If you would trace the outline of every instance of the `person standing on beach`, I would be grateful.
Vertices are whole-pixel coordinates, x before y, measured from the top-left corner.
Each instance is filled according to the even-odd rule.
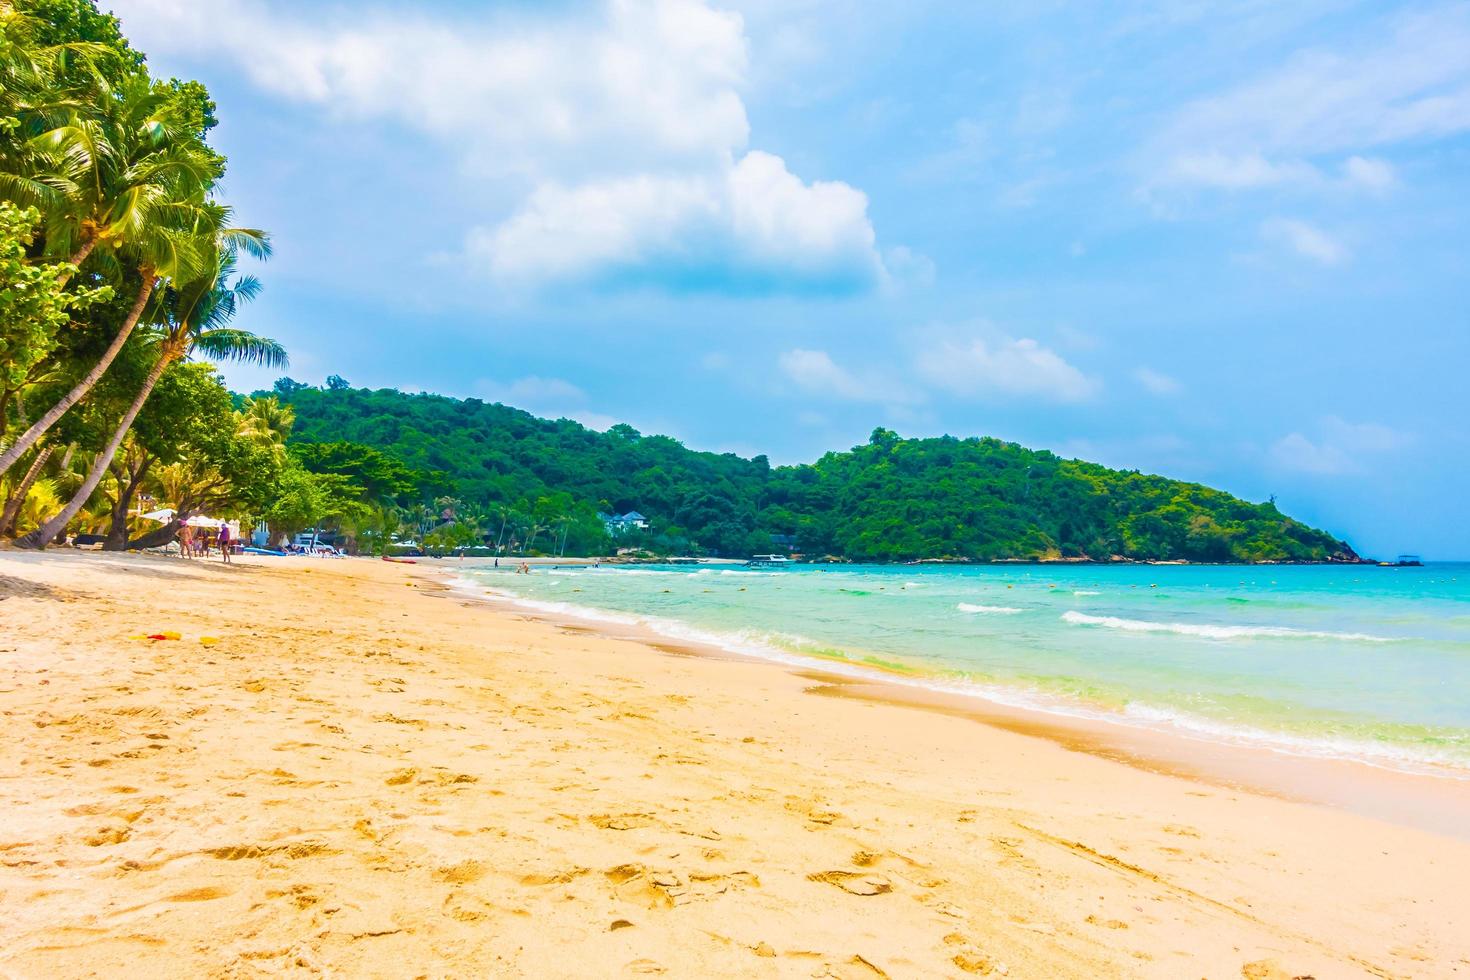
[[[193,558],[195,549],[193,535],[193,528],[189,525],[186,522],[180,529],[178,538],[182,557],[188,559]]]
[[[229,526],[225,523],[221,522],[219,533],[219,545],[224,563],[231,563],[231,542]]]

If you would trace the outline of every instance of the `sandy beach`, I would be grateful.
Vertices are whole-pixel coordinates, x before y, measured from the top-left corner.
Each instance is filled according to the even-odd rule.
[[[0,555],[0,706],[9,736],[0,745],[0,975],[19,977],[493,976],[1172,977],[1430,977],[1470,975],[1470,841],[1412,826],[1115,761],[1057,740],[875,697],[833,697],[830,683],[776,666],[689,655],[531,620],[445,590],[432,568],[359,560],[243,560],[235,564],[68,552]]]

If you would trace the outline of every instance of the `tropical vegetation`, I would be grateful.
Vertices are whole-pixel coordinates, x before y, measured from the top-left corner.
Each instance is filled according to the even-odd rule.
[[[667,436],[645,435],[624,424],[599,433],[570,420],[545,420],[504,405],[387,390],[354,389],[344,382],[317,388],[282,378],[273,394],[295,413],[288,451],[311,471],[346,474],[403,506],[429,510],[446,546],[479,543],[504,554],[507,548],[586,554],[625,549],[654,553],[737,556],[788,551],[860,561],[950,560],[1139,559],[1229,562],[1356,560],[1348,544],[1282,514],[1272,502],[1255,504],[1201,485],[1073,460],[991,438],[905,439],[879,428],[866,445],[826,455],[811,465],[772,466],[766,458],[693,451]],[[608,534],[602,515],[634,510],[649,518],[650,527]]]
[[[208,143],[216,108],[199,82],[156,79],[121,34],[116,19],[98,11],[93,0],[0,0],[0,500],[0,532],[18,536],[21,544],[41,548],[66,533],[101,532],[109,548],[169,540],[206,506],[233,517],[252,501],[265,500],[285,463],[285,450],[267,451],[241,434],[235,407],[219,376],[193,356],[285,366],[285,353],[278,344],[229,325],[260,285],[253,277],[235,272],[241,252],[261,260],[270,254],[268,235],[234,225],[231,209],[217,197],[227,161]],[[150,527],[131,506],[146,499],[169,504]]]

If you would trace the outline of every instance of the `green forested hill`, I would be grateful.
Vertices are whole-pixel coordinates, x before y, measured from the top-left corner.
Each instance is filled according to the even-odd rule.
[[[1285,516],[1271,503],[1253,504],[1208,487],[1071,460],[990,438],[905,439],[880,428],[867,445],[828,454],[812,465],[772,467],[766,459],[694,451],[665,436],[646,436],[623,424],[601,434],[568,420],[549,421],[503,405],[386,390],[305,387],[283,381],[276,392],[296,413],[293,443],[366,443],[419,472],[418,495],[427,500],[446,496],[495,514],[518,510],[545,521],[564,516],[576,522],[578,550],[597,550],[595,511],[640,511],[653,523],[645,544],[655,549],[741,556],[775,550],[784,542],[809,555],[835,555],[856,560],[1089,558],[1184,559],[1200,561],[1351,560],[1356,557],[1344,542]]]

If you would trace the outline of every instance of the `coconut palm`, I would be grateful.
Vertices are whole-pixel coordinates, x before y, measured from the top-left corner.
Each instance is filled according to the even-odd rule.
[[[31,182],[24,162],[31,157],[25,140],[52,127],[64,115],[86,104],[87,91],[98,77],[97,66],[105,60],[115,59],[116,53],[103,44],[82,41],[48,45],[37,42],[38,32],[46,25],[39,18],[19,12],[10,0],[0,0],[0,115],[12,120],[12,137],[0,145],[0,191],[11,197],[48,197],[54,190],[43,181]]]
[[[226,243],[217,248],[217,258],[212,273],[179,287],[165,289],[161,295],[157,318],[163,325],[158,340],[157,357],[137,395],[119,423],[111,439],[94,460],[90,472],[68,505],[38,530],[21,541],[24,546],[45,548],[76,515],[99,484],[137,415],[164,371],[172,364],[186,358],[196,350],[215,360],[230,360],[284,369],[289,361],[280,343],[226,326],[242,305],[257,296],[261,284],[252,276],[234,277],[237,253],[233,245]]]
[[[45,516],[53,512],[61,503],[61,498],[53,481],[43,478],[36,481],[22,501],[15,519],[17,529],[38,527],[44,520]]]
[[[282,405],[274,395],[255,398],[246,397],[237,415],[240,427],[240,435],[255,444],[270,451],[278,464],[284,462],[286,444],[295,420],[294,409],[289,405]]]
[[[72,112],[65,122],[29,140],[33,174],[0,174],[0,191],[24,204],[33,201],[41,206],[48,250],[64,256],[77,267],[96,251],[116,278],[136,279],[133,301],[106,351],[73,388],[0,454],[0,474],[4,472],[100,380],[134,330],[159,284],[171,281],[187,281],[210,274],[214,242],[221,239],[263,258],[269,252],[268,239],[256,229],[228,229],[230,210],[208,199],[208,189],[221,173],[220,159],[192,132],[175,120],[171,93],[141,77],[125,81],[119,90],[94,103],[104,108],[93,113]]]
[[[38,448],[27,470],[17,485],[9,491],[3,510],[0,514],[0,538],[9,533],[34,484],[39,478],[47,462],[54,453],[55,444],[48,444]]]

